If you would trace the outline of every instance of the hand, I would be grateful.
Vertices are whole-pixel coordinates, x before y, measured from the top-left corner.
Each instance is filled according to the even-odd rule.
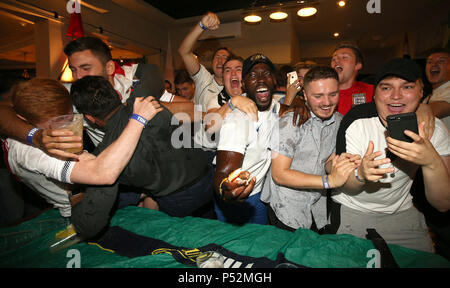
[[[250,118],[256,122],[257,120],[258,122],[258,109],[255,103],[255,102],[248,98],[243,96],[234,96],[231,98],[234,106],[240,110],[246,113]]]
[[[152,96],[149,96],[145,98],[143,97],[137,97],[134,103],[133,109],[133,113],[135,113],[143,117],[149,121],[158,113],[164,109],[161,107],[159,102]]]
[[[287,83],[286,88],[286,96],[284,102],[284,104],[289,105],[291,105],[292,101],[293,101],[297,94],[302,88],[298,79],[291,84]]]
[[[253,190],[254,186],[256,182],[256,177],[252,177],[248,185],[247,182],[250,177],[250,173],[246,171],[242,171],[237,178],[230,182],[228,179],[224,181],[221,186],[222,192],[221,198],[225,201],[231,202],[235,201],[240,202],[244,202],[249,196]]]
[[[205,14],[201,20],[202,24],[209,30],[215,30],[219,28],[220,22],[220,21],[217,15],[211,12],[208,12],[206,15]]]
[[[293,124],[295,126],[299,126],[306,122],[310,117],[310,111],[306,104],[304,100],[299,98],[300,97],[296,97],[290,107],[294,107],[294,111]]]
[[[369,141],[369,144],[365,154],[362,159],[359,167],[357,172],[359,178],[368,181],[375,182],[386,176],[385,174],[394,172],[394,167],[386,168],[378,168],[380,165],[389,163],[392,161],[388,158],[384,158],[379,160],[375,160],[375,158],[383,154],[381,151],[373,152],[374,148],[374,145],[372,141]]]
[[[431,165],[440,159],[439,155],[429,140],[425,136],[425,123],[423,122],[418,125],[419,131],[419,135],[409,130],[405,130],[405,134],[411,138],[415,142],[410,143],[393,139],[395,138],[387,137],[386,140],[388,145],[388,149],[394,154],[403,159],[418,165],[425,166]]]
[[[348,157],[347,155],[353,156],[355,155],[344,153],[340,155],[336,155],[332,161],[332,167],[331,172],[329,175],[329,183],[331,188],[335,188],[340,187],[345,184],[348,178],[357,166],[355,163],[355,157]],[[341,155],[343,154],[348,154],[346,155]]]
[[[435,121],[435,117],[433,111],[429,105],[422,103],[421,103],[416,111],[416,114],[418,123],[420,123],[424,122],[425,124],[423,132],[424,132],[423,136],[428,139],[431,139],[432,136],[434,131]]]
[[[33,140],[33,144],[51,156],[60,159],[72,159],[79,160],[79,155],[72,153],[66,152],[62,149],[75,148],[82,147],[83,145],[81,136],[74,136],[73,132],[67,129],[41,129],[34,135]]]

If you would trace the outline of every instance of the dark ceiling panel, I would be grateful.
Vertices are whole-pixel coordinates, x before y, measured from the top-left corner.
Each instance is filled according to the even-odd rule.
[[[233,10],[250,8],[254,3],[256,7],[260,7],[264,5],[275,5],[282,2],[292,2],[292,0],[288,1],[272,0],[261,0],[257,1],[253,0],[230,0],[220,1],[216,0],[210,1],[203,0],[181,1],[173,1],[167,0],[165,1],[143,0],[147,3],[175,19],[179,19],[184,18],[204,15],[208,10],[215,13]]]

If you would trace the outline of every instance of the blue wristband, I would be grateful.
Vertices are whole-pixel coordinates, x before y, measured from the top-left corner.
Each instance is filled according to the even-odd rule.
[[[137,114],[131,114],[133,115],[129,118],[132,119],[133,119],[139,122],[145,126],[146,126],[146,125],[148,121],[148,120],[141,116]]]
[[[199,22],[199,26],[200,26],[202,30],[208,30],[208,28],[204,26],[202,22],[200,20]]]
[[[358,177],[358,167],[356,167],[354,171],[355,179],[356,177],[357,181],[362,182],[360,183],[365,183],[366,181]]]
[[[328,179],[328,175],[323,175],[322,178],[323,185],[324,189],[330,189],[330,187]]]
[[[31,129],[27,134],[26,138],[26,142],[32,145],[33,145],[32,139],[36,132],[40,130],[40,128],[35,127]]]
[[[230,98],[228,102],[227,101],[228,105],[228,106],[232,111],[236,108],[232,103],[232,102]]]

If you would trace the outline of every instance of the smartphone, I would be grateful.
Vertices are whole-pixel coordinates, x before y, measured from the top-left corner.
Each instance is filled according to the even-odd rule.
[[[402,114],[396,114],[387,116],[387,119],[389,136],[395,139],[407,142],[414,142],[411,138],[404,134],[404,130],[409,130],[417,134],[418,134],[418,127],[416,115],[415,113],[404,113]]]
[[[297,72],[295,71],[294,71],[287,73],[287,75],[288,83],[291,84],[297,80],[298,79]]]

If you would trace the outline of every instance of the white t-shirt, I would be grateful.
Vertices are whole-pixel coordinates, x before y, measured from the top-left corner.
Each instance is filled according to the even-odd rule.
[[[433,94],[431,96],[429,100],[429,104],[430,103],[438,101],[443,101],[449,103],[450,103],[450,81],[447,81],[446,83],[433,90]],[[450,116],[448,116],[441,119],[444,123],[449,130],[450,128]]]
[[[39,149],[30,145],[27,145],[12,139],[6,139],[7,160],[12,173],[21,179],[22,182],[34,190],[48,202],[58,209],[63,217],[71,217],[71,207],[67,192],[71,187],[67,184],[72,184],[70,178],[75,162],[71,161],[64,161],[50,156]]]
[[[198,72],[191,76],[195,83],[194,104],[199,105],[202,112],[207,112],[207,104],[211,98],[217,98],[217,95],[222,91],[223,87],[217,83],[213,76],[204,66],[200,64],[200,68]]]
[[[410,190],[418,166],[410,162],[397,158],[392,163],[380,165],[380,169],[394,166],[395,172],[382,179],[377,182],[370,182],[364,185],[365,189],[360,193],[352,195],[345,193],[340,187],[332,197],[335,201],[350,208],[367,213],[378,213],[391,214],[406,210],[413,206]],[[381,151],[383,154],[375,159],[381,159],[386,157],[387,146],[385,137],[386,129],[382,124],[378,117],[357,119],[346,129],[346,152],[363,156],[367,149],[369,141],[373,141],[374,145],[374,152]],[[444,156],[450,155],[450,138],[449,133],[443,122],[436,118],[434,134],[430,140],[439,155]]]
[[[258,122],[255,122],[248,117],[248,115],[238,109],[234,110],[226,116],[222,125],[220,132],[220,137],[217,150],[237,152],[244,155],[242,166],[242,170],[250,172],[252,176],[256,176],[256,182],[253,190],[250,196],[261,192],[266,175],[271,163],[271,154],[269,147],[271,135],[277,123],[280,105],[277,101],[273,100],[269,109],[262,112],[258,110]]]

